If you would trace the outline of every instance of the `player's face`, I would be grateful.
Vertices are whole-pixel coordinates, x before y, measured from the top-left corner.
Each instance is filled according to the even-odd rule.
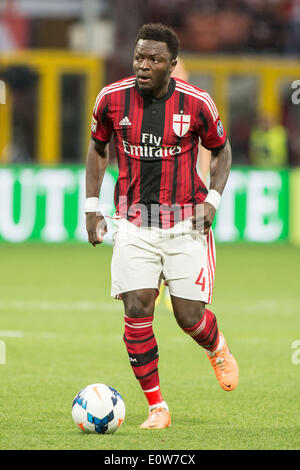
[[[173,72],[177,61],[172,59],[166,43],[152,40],[146,40],[140,39],[137,43],[134,53],[133,67],[135,75],[136,75],[139,88],[145,93],[150,94],[157,98],[163,97],[167,92],[171,73]]]

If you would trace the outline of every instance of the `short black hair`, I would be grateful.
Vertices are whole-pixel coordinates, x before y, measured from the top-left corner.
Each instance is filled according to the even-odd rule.
[[[149,23],[141,26],[139,30],[137,35],[135,45],[140,39],[147,40],[152,40],[166,43],[171,56],[171,59],[174,60],[177,58],[179,49],[179,40],[177,35],[172,28],[165,25],[161,23]]]

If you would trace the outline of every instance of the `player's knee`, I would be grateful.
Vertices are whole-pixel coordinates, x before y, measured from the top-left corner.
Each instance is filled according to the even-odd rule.
[[[205,304],[199,303],[197,301],[197,305],[191,305],[186,304],[184,308],[180,308],[174,309],[174,313],[176,320],[178,324],[181,328],[188,328],[192,327],[201,320],[205,310]]]
[[[146,317],[153,316],[154,312],[155,303],[155,299],[154,295],[151,295],[151,292],[141,293],[135,293],[131,292],[129,293],[122,294],[122,298],[124,303],[125,315],[131,318],[141,318]]]
[[[153,315],[153,313],[150,308],[137,303],[138,304],[132,304],[128,306],[125,309],[125,315],[131,318],[139,318],[151,316]]]

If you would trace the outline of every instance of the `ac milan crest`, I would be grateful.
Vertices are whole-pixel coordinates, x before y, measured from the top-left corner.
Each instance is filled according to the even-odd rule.
[[[180,137],[184,136],[188,131],[189,130],[191,117],[190,115],[178,114],[173,114],[173,129],[176,135]]]

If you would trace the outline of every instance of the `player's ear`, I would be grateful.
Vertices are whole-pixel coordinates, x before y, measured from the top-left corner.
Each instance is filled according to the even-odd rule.
[[[171,75],[174,70],[177,64],[177,59],[175,59],[171,61],[170,67],[169,71]]]

